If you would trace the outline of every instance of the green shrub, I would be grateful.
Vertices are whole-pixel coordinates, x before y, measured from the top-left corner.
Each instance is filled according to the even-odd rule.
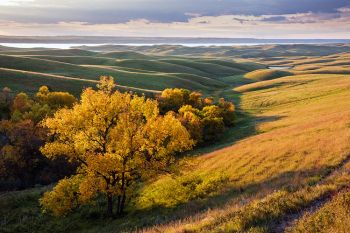
[[[136,203],[138,208],[150,208],[158,206],[169,207],[174,207],[180,204],[188,202],[189,200],[206,198],[214,195],[221,191],[222,191],[223,187],[228,183],[228,179],[227,175],[221,172],[215,172],[217,173],[199,174],[189,174],[184,176],[178,177],[169,177],[165,179],[162,179],[148,186],[142,190],[141,194]]]

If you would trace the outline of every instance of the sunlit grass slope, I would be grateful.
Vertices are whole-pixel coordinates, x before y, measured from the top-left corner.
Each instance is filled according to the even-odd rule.
[[[293,75],[293,73],[286,71],[282,70],[266,69],[259,69],[245,74],[245,78],[249,79],[253,81],[261,81],[279,78],[281,77]]]
[[[186,178],[201,176],[211,177],[217,173],[224,174],[229,181],[220,187],[221,195],[213,194],[216,198],[210,198],[207,204],[215,200],[216,203],[211,211],[198,215],[193,215],[188,219],[161,227],[161,231],[176,232],[195,231],[233,232],[261,226],[258,232],[270,231],[268,224],[279,222],[286,214],[299,211],[319,199],[343,187],[344,182],[337,183],[338,177],[328,177],[331,173],[348,160],[350,148],[350,132],[349,128],[350,120],[350,77],[338,75],[303,75],[283,78],[261,82],[240,87],[235,90],[240,96],[240,103],[241,109],[252,116],[251,124],[257,124],[255,134],[245,139],[238,141],[232,146],[197,157],[192,160],[194,166],[186,171],[178,178],[165,177],[156,183],[145,188],[143,204],[153,202],[163,205],[180,200],[179,196],[191,196],[194,191],[190,191],[186,194],[179,192],[184,184],[182,180]],[[249,217],[250,212],[260,211],[253,206],[259,203],[266,203],[257,218],[263,218],[262,222],[252,219],[245,223],[242,229],[239,224],[244,224],[237,219],[244,221]],[[264,199],[258,200],[263,196],[273,192],[275,190],[286,190],[281,193],[268,196],[267,203]],[[250,206],[241,203],[242,199],[249,203],[249,197],[256,199],[257,203]],[[240,126],[235,130],[249,129],[249,123]],[[231,204],[221,205],[228,199]],[[345,185],[350,181],[347,174]],[[328,183],[321,183],[326,179]],[[196,190],[193,186],[190,190]]]
[[[330,201],[316,210],[311,210],[304,215],[289,228],[288,227],[287,232],[300,233],[318,232],[322,233],[337,232],[348,232],[349,228],[348,224],[350,220],[350,194],[349,189],[333,196]]]
[[[117,52],[113,52],[105,53],[99,56],[106,57],[108,57],[118,59],[145,59],[149,60],[154,58],[155,57],[145,55],[141,53],[130,51],[115,51]]]
[[[36,200],[42,191],[37,189],[16,195],[1,197],[14,199],[1,209],[13,209],[13,215],[8,215],[8,211],[3,211],[9,222],[6,226],[9,232],[24,231],[32,228],[42,232],[58,232],[60,228],[67,232],[116,232],[138,230],[142,229],[146,232],[259,232],[283,231],[287,226],[294,226],[289,219],[305,212],[316,203],[321,202],[346,187],[350,181],[349,171],[350,131],[350,77],[346,75],[296,75],[248,84],[231,90],[222,90],[222,94],[227,98],[235,100],[239,107],[239,118],[236,126],[226,133],[226,137],[215,145],[196,151],[194,155],[183,158],[177,174],[164,176],[140,188],[138,199],[128,208],[129,214],[122,219],[102,220],[98,215],[103,207],[99,203],[92,209],[81,208],[77,213],[61,219],[56,219],[40,213]],[[21,220],[28,212],[32,218]],[[221,146],[226,148],[217,150]],[[17,207],[14,203],[20,203]]]
[[[256,61],[260,62],[267,65],[274,66],[289,66],[295,73],[302,74],[350,74],[350,53],[337,53],[339,54],[334,54],[326,56],[300,56],[284,57],[258,58]]]
[[[159,57],[160,54],[179,54],[187,49],[175,46],[158,46],[150,48],[139,48],[142,52],[152,50],[155,55],[145,55],[144,59],[137,53],[113,53],[104,58],[106,53],[90,54],[59,54],[53,55],[41,54],[8,56],[0,55],[0,86],[10,86],[13,90],[34,92],[39,85],[50,85],[60,90],[66,90],[76,93],[86,85],[94,86],[98,76],[103,74],[115,76],[118,84],[154,90],[178,86],[202,91],[217,97],[224,97],[235,102],[238,110],[236,126],[226,132],[222,140],[182,156],[176,174],[165,175],[139,188],[137,200],[130,205],[126,216],[120,219],[105,220],[99,215],[104,208],[102,201],[91,208],[80,208],[77,213],[58,220],[40,212],[37,200],[46,188],[6,194],[0,197],[0,202],[8,204],[0,206],[0,216],[6,217],[5,232],[122,232],[127,231],[162,232],[281,232],[285,230],[293,232],[308,232],[331,225],[340,229],[339,221],[348,220],[343,214],[348,210],[342,207],[348,197],[347,187],[350,181],[350,77],[347,73],[350,57],[349,53],[331,54],[331,46],[294,46],[279,47],[289,51],[276,52],[276,46],[267,46],[264,58],[255,59],[256,63],[237,63],[226,59],[202,57],[182,58]],[[264,69],[273,66],[291,66],[291,72]],[[213,48],[198,48],[193,54],[215,53]],[[334,52],[349,48],[335,45]],[[251,51],[248,57],[265,51]],[[303,56],[302,49],[310,51]],[[223,54],[225,50],[215,52]]]

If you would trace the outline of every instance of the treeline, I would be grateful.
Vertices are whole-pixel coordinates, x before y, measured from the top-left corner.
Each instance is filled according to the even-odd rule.
[[[235,121],[235,107],[232,102],[228,102],[221,98],[216,104],[212,97],[203,98],[201,93],[197,92],[192,92],[188,90],[174,88],[176,89],[166,89],[157,97],[162,114],[171,111],[176,113],[177,117],[189,132],[192,138],[196,141],[197,145],[200,145],[204,142],[213,142],[221,137],[227,127],[233,126]]]
[[[111,77],[102,77],[96,91],[90,88],[84,90],[79,100],[70,94],[63,92],[52,92],[44,85],[32,98],[23,92],[11,97],[10,89],[4,88],[0,96],[1,119],[0,126],[0,182],[1,190],[21,189],[38,184],[47,184],[60,180],[53,190],[46,193],[41,200],[41,204],[45,210],[57,215],[65,214],[82,205],[88,204],[101,195],[107,198],[107,215],[113,215],[114,206],[117,214],[122,214],[126,205],[135,195],[135,191],[140,183],[162,172],[169,172],[175,163],[177,153],[183,152],[208,142],[212,142],[220,138],[226,128],[232,126],[235,121],[235,106],[221,98],[217,103],[211,97],[203,97],[201,93],[182,89],[167,89],[153,99],[129,93],[122,93],[114,90],[115,85]]]
[[[47,130],[41,126],[40,121],[48,116],[52,116],[54,112],[63,107],[72,107],[77,100],[75,97],[68,93],[62,92],[51,92],[48,87],[44,86],[39,89],[36,95],[31,97],[24,93],[20,93],[15,96],[11,95],[11,90],[5,87],[0,93],[0,115],[1,119],[0,124],[0,191],[20,189],[26,188],[38,184],[44,185],[49,184],[73,172],[75,166],[69,163],[62,157],[55,160],[50,160],[43,156],[39,149],[43,146],[48,139],[47,134]]]

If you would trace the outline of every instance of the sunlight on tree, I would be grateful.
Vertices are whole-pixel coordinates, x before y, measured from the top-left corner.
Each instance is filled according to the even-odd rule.
[[[97,91],[89,88],[82,93],[80,102],[74,105],[72,109],[65,108],[56,112],[54,117],[45,119],[42,124],[49,129],[49,134],[53,140],[45,145],[41,150],[43,154],[49,158],[54,158],[60,155],[65,155],[72,162],[77,161],[80,165],[77,171],[77,175],[60,182],[52,191],[45,194],[41,200],[42,207],[56,215],[61,215],[75,208],[80,204],[88,204],[101,194],[107,198],[107,212],[108,216],[113,216],[113,207],[116,206],[116,213],[120,215],[124,212],[126,203],[131,199],[136,184],[166,170],[175,162],[174,154],[191,149],[194,143],[186,129],[173,114],[159,115],[158,103],[154,100],[148,99],[127,93],[121,93],[117,91],[112,91],[115,85],[111,77],[102,77]],[[66,194],[66,192],[76,192],[76,195]]]

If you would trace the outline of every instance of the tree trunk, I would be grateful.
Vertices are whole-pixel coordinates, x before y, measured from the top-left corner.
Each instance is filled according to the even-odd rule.
[[[122,195],[119,195],[118,198],[118,202],[117,213],[118,215],[122,215],[124,210],[125,202],[125,174],[123,171],[121,179],[122,183],[121,187]]]
[[[112,217],[113,215],[113,198],[111,194],[107,194],[107,215],[108,217]]]
[[[120,210],[121,201],[121,197],[119,194],[117,204],[117,214],[119,214]]]
[[[123,194],[120,207],[120,213],[118,214],[123,214],[125,205],[125,200],[126,198],[125,191],[124,189]]]

